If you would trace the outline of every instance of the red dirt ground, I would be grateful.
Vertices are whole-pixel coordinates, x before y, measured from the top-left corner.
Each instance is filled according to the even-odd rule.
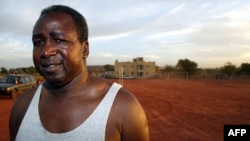
[[[250,124],[250,80],[157,80],[151,79],[153,80],[124,80],[124,87],[133,92],[141,103],[147,115],[149,123],[151,141],[167,141],[165,140],[174,141],[223,141],[223,124]],[[9,141],[8,124],[8,117],[14,100],[9,99],[4,97],[0,97],[0,124],[1,122],[0,131],[0,141]]]

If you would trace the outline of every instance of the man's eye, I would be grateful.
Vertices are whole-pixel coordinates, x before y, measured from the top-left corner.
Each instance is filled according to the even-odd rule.
[[[57,43],[61,43],[65,41],[61,39],[55,39],[54,41]]]
[[[33,44],[35,46],[40,46],[44,44],[44,41],[40,40],[36,41],[34,41]]]

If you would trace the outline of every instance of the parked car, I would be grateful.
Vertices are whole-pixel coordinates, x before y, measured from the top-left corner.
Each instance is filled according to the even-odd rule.
[[[26,90],[32,88],[36,87],[37,85],[35,78],[31,75],[17,74],[13,75],[7,75],[3,77],[0,81],[0,95],[8,95],[13,99],[17,97],[20,94]]]

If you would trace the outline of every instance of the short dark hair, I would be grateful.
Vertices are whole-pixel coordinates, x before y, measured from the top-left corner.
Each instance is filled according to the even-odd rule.
[[[84,16],[74,9],[70,7],[62,5],[52,5],[42,10],[40,17],[47,14],[52,13],[63,13],[67,14],[71,16],[77,28],[78,38],[80,42],[84,42],[84,41],[88,40],[88,28],[87,23],[84,17]]]

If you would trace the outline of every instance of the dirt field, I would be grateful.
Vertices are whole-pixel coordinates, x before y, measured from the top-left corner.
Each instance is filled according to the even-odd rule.
[[[133,92],[141,103],[147,115],[149,123],[151,141],[167,141],[165,140],[174,141],[223,141],[223,124],[250,124],[250,80],[174,80],[124,80],[124,87]],[[0,122],[1,123],[0,130],[0,141],[9,141],[8,132],[8,118],[13,101],[13,100],[7,98],[1,97],[0,102],[0,115],[1,113]]]

